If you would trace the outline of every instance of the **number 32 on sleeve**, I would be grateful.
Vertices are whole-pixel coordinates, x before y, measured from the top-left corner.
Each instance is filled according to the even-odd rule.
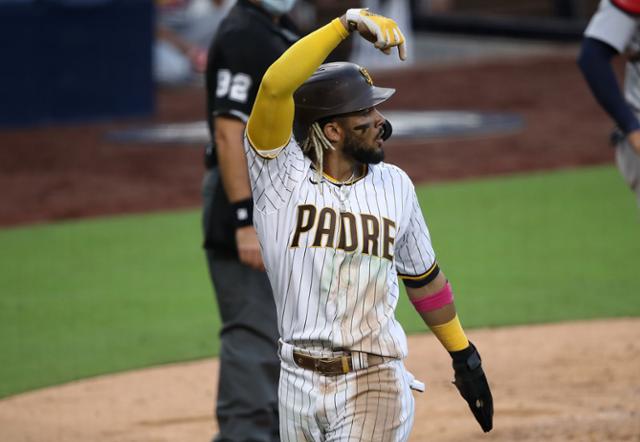
[[[221,98],[227,96],[230,100],[242,103],[246,102],[248,98],[248,92],[252,82],[252,80],[250,76],[244,73],[240,73],[232,74],[230,70],[226,69],[219,69],[217,75],[217,80],[216,97]]]

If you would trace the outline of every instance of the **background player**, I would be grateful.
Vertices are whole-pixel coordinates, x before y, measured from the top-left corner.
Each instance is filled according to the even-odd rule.
[[[218,27],[220,21],[231,5],[233,0],[156,0],[156,39],[153,50],[153,66],[154,80],[159,83],[168,84],[179,84],[194,80],[203,73],[206,67],[207,48]]]
[[[407,440],[412,425],[414,405],[410,387],[420,387],[405,370],[402,360],[407,354],[406,336],[393,315],[399,296],[398,275],[403,278],[410,298],[425,321],[452,356],[457,386],[485,432],[492,428],[493,402],[477,351],[467,340],[456,314],[451,288],[436,262],[428,231],[410,178],[398,168],[384,163],[382,146],[391,129],[375,106],[390,97],[395,90],[375,87],[367,71],[352,63],[319,64],[354,28],[388,54],[395,45],[404,59],[404,38],[394,21],[357,8],[352,10],[295,44],[269,68],[264,76],[247,126],[245,146],[255,204],[255,220],[267,271],[275,295],[281,339],[280,416],[281,439],[287,441],[314,440]],[[296,139],[291,136],[295,107]]]
[[[252,441],[278,441],[278,419],[277,388],[279,369],[275,307],[268,280],[264,271],[257,238],[252,222],[252,206],[250,186],[242,143],[244,127],[254,101],[260,80],[267,68],[298,38],[293,24],[285,14],[294,3],[290,0],[264,0],[260,1],[238,0],[221,24],[209,51],[206,79],[207,97],[207,114],[212,142],[206,152],[206,173],[203,184],[203,212],[204,242],[210,275],[214,286],[222,321],[220,359],[220,373],[216,413],[220,432],[215,440]]]
[[[640,24],[640,0],[602,0],[597,11],[586,28],[578,63],[594,95],[600,104],[616,123],[617,130],[612,137],[612,141],[616,147],[616,162],[624,178],[636,195],[640,206]],[[616,54],[626,56],[624,97],[617,82],[611,63]]]

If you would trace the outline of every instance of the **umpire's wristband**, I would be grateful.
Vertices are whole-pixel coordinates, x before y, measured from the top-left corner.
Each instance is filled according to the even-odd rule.
[[[251,198],[247,198],[247,199],[236,202],[230,204],[232,210],[234,227],[237,228],[253,225],[253,202]]]

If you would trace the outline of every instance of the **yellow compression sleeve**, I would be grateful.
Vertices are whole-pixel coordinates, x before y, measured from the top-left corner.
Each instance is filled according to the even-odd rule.
[[[462,328],[461,324],[457,315],[453,319],[443,324],[430,326],[430,328],[434,334],[445,348],[446,350],[450,352],[462,350],[469,346],[469,342]]]
[[[293,45],[277,60],[267,70],[262,80],[247,126],[247,134],[251,143],[256,149],[266,151],[280,148],[287,144],[291,134],[295,107],[293,97],[294,91],[307,80],[339,43],[348,37],[349,33],[341,23],[339,19],[335,20],[303,38]]]

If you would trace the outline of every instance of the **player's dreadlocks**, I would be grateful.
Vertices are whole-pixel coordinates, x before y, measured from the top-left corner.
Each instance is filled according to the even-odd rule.
[[[321,126],[321,122],[315,121],[310,127],[306,138],[302,145],[302,152],[309,157],[315,165],[318,176],[318,183],[322,182],[323,161],[324,151],[329,149],[336,150],[323,133]]]

